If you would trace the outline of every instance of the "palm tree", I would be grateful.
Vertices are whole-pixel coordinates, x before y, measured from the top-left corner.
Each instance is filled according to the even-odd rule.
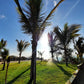
[[[43,58],[42,57],[42,56],[44,52],[43,50],[43,52],[39,51],[38,52],[41,57],[41,63]]]
[[[54,50],[56,39],[57,41],[56,35],[55,37],[53,32],[49,32],[51,33],[48,33],[48,37],[49,45],[51,49],[51,51],[50,51],[52,56],[52,60],[54,56],[53,53],[56,51]]]
[[[2,70],[6,69],[5,68],[5,64],[6,58],[9,54],[9,51],[8,50],[4,48],[2,52],[1,51],[1,56],[3,60],[3,66]]]
[[[84,48],[84,38],[83,37],[79,37],[77,41],[73,41],[74,43],[74,47],[77,51],[77,57],[80,57],[80,61],[83,62],[83,58]]]
[[[6,46],[7,42],[8,41],[6,41],[2,39],[1,38],[0,45],[0,55],[1,53],[1,49],[2,49]]]
[[[18,0],[14,0],[17,6],[17,9],[20,16],[20,21],[22,24],[22,30],[23,30],[25,34],[31,34],[32,36],[32,41],[31,39],[32,47],[32,52],[31,67],[30,82],[32,83],[33,81],[33,84],[36,84],[36,55],[37,47],[37,43],[41,36],[47,24],[48,25],[51,23],[48,23],[48,20],[52,14],[59,5],[60,3],[64,1],[65,0],[60,0],[57,5],[53,8],[46,18],[43,17],[44,15],[43,11],[41,10],[42,8],[42,1],[44,0],[27,0],[29,1],[25,0],[25,4],[27,9],[26,10],[21,8],[21,7]]]
[[[81,26],[79,25],[73,24],[75,25],[68,26],[67,22],[64,26],[63,32],[58,26],[54,28],[54,32],[55,32],[62,46],[63,46],[65,58],[66,64],[67,67],[68,65],[68,59],[67,52],[68,46],[71,40],[76,37],[80,35],[76,33],[79,31],[79,30]]]
[[[20,64],[21,55],[24,50],[30,45],[29,43],[21,40],[21,41],[16,40],[17,44],[17,49],[19,52],[19,59],[18,63]]]

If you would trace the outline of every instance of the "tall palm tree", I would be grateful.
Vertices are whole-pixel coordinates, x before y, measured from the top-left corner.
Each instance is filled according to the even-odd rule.
[[[16,40],[17,44],[17,49],[19,52],[19,59],[18,63],[20,64],[21,55],[24,50],[30,45],[29,43],[21,40],[21,41]]]
[[[84,48],[84,38],[83,37],[79,37],[77,41],[74,41],[74,47],[77,51],[77,55],[79,56],[76,57],[79,57],[81,62],[83,62],[83,58]]]
[[[1,56],[3,60],[3,66],[2,70],[6,69],[5,68],[5,64],[6,58],[9,54],[9,50],[8,50],[4,48],[2,52],[1,51]]]
[[[67,67],[68,65],[68,59],[67,52],[68,46],[71,40],[76,37],[80,35],[76,33],[80,30],[81,25],[80,27],[80,25],[73,24],[75,25],[68,26],[67,22],[64,26],[64,29],[62,31],[58,26],[54,28],[54,32],[55,32],[59,40],[63,47],[64,51],[65,58],[66,64]]]
[[[57,41],[56,35],[55,37],[53,32],[49,32],[51,33],[48,33],[48,37],[49,45],[51,49],[51,51],[50,51],[52,56],[52,60],[54,56],[53,53],[56,51],[54,50],[56,39]]]
[[[44,15],[43,11],[41,10],[42,8],[42,1],[44,0],[27,0],[29,1],[25,0],[25,2],[26,10],[21,8],[21,7],[18,0],[14,0],[17,6],[17,9],[20,16],[20,21],[22,24],[22,31],[23,29],[24,33],[33,35],[32,36],[32,41],[31,39],[32,47],[32,52],[31,67],[30,82],[33,82],[33,84],[36,84],[36,55],[37,47],[37,43],[41,36],[47,24],[48,25],[49,25],[48,20],[52,14],[59,5],[60,3],[64,1],[65,0],[60,0],[57,5],[53,8],[46,18],[43,17]]]

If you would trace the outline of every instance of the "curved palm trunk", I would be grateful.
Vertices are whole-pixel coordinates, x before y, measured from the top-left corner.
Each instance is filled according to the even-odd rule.
[[[7,84],[7,76],[9,64],[9,63],[8,61],[7,66],[5,78],[5,84]]]
[[[33,36],[32,39],[33,39],[32,42],[32,52],[31,65],[31,69],[30,80],[29,84],[33,84],[31,83],[36,84],[36,56],[37,46],[37,42],[35,38],[35,36]]]
[[[66,46],[64,46],[64,52],[65,58],[66,66],[68,66],[68,60],[67,53]]]
[[[21,51],[19,54],[19,59],[18,63],[20,64],[21,55]]]
[[[3,70],[5,69],[5,58],[4,60],[2,71]]]

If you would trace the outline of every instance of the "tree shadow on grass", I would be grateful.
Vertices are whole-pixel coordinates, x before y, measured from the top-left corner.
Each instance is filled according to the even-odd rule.
[[[69,76],[73,75],[72,74],[66,71],[62,66],[58,65],[56,66],[63,72],[64,72],[65,75]]]
[[[70,68],[74,70],[77,70],[73,67],[71,66],[67,66]]]
[[[0,71],[5,71],[1,69]]]
[[[30,79],[27,84],[32,84],[32,81],[34,80]],[[41,61],[35,64],[41,65],[42,62]]]
[[[30,67],[21,73],[16,77],[12,80],[7,83],[7,84],[11,84],[15,81],[23,74],[30,69]]]

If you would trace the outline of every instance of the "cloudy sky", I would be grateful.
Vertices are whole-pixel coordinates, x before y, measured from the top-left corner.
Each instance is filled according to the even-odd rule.
[[[36,48],[40,51],[45,51],[43,57],[44,55],[44,58],[50,57],[49,49],[50,49],[48,45],[47,33],[53,30],[54,27],[58,25],[62,30],[64,25],[67,21],[69,25],[74,24],[81,24],[82,26],[81,31],[78,33],[81,33],[81,36],[84,36],[84,9],[84,0],[65,0],[64,2],[60,4],[60,5],[54,13],[51,20],[50,20],[52,24],[51,26],[47,27],[46,28],[41,38],[38,43],[38,48]],[[14,1],[15,0],[0,0],[0,39],[3,38],[5,39],[3,40],[7,40],[7,46],[6,46],[10,51],[10,55],[17,55],[18,57],[17,46],[16,39],[21,40],[29,41],[31,44],[31,35],[22,34],[24,33],[21,30],[21,24],[19,22],[19,16],[16,10],[16,5]],[[43,0],[44,4],[43,2],[43,11],[45,12],[45,16],[47,16],[52,8],[57,4],[59,0]],[[26,57],[31,56],[31,46],[28,47],[30,48],[28,48],[24,51],[22,55],[26,56],[28,56]],[[24,7],[25,3],[24,0],[19,0],[22,7]]]

